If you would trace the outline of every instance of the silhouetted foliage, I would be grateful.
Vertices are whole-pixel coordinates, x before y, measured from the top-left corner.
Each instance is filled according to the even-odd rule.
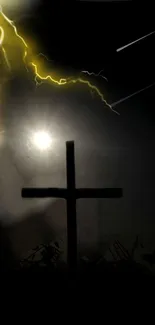
[[[56,242],[51,242],[47,244],[42,244],[36,247],[35,248],[31,254],[26,258],[20,261],[20,268],[21,270],[40,271],[45,269],[48,270],[52,271],[56,270],[58,262],[59,259],[62,251],[61,250],[58,243]]]

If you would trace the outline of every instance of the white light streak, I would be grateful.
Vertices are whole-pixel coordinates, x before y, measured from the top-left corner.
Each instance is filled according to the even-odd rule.
[[[139,90],[133,93],[132,94],[125,97],[111,104],[111,106],[112,108],[121,103],[140,93],[144,91],[149,88],[150,88],[155,85],[155,82],[151,84],[150,85]]]
[[[155,31],[154,31],[150,33],[132,42],[127,44],[128,45],[125,45],[117,49],[116,52],[119,52],[132,45],[140,41],[141,40],[145,39],[146,38],[155,33]]]

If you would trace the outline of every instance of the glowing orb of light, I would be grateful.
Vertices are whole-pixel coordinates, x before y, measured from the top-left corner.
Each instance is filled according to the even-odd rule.
[[[39,131],[35,133],[33,137],[33,143],[38,149],[42,151],[47,150],[50,148],[52,141],[51,137],[49,133],[45,131]]]

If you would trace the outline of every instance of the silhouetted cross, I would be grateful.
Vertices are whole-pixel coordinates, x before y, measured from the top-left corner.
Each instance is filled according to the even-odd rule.
[[[80,188],[76,189],[75,182],[75,165],[74,144],[73,140],[66,142],[66,155],[67,177],[67,188],[22,188],[22,198],[45,198],[49,197],[58,198],[64,198],[67,202],[67,246],[68,252],[67,256],[68,266],[70,270],[76,270],[77,264],[77,236],[76,213],[76,200],[82,198],[118,198],[122,197],[122,188],[105,188],[101,189],[93,188]]]

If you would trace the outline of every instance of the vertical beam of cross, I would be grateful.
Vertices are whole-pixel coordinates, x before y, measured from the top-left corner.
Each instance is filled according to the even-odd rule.
[[[76,189],[75,163],[74,142],[70,141],[66,143],[66,157],[67,177],[67,227],[68,235],[67,233],[68,251],[68,265],[70,270],[72,270],[76,269],[77,259],[77,235],[76,214],[76,198],[75,187]]]

